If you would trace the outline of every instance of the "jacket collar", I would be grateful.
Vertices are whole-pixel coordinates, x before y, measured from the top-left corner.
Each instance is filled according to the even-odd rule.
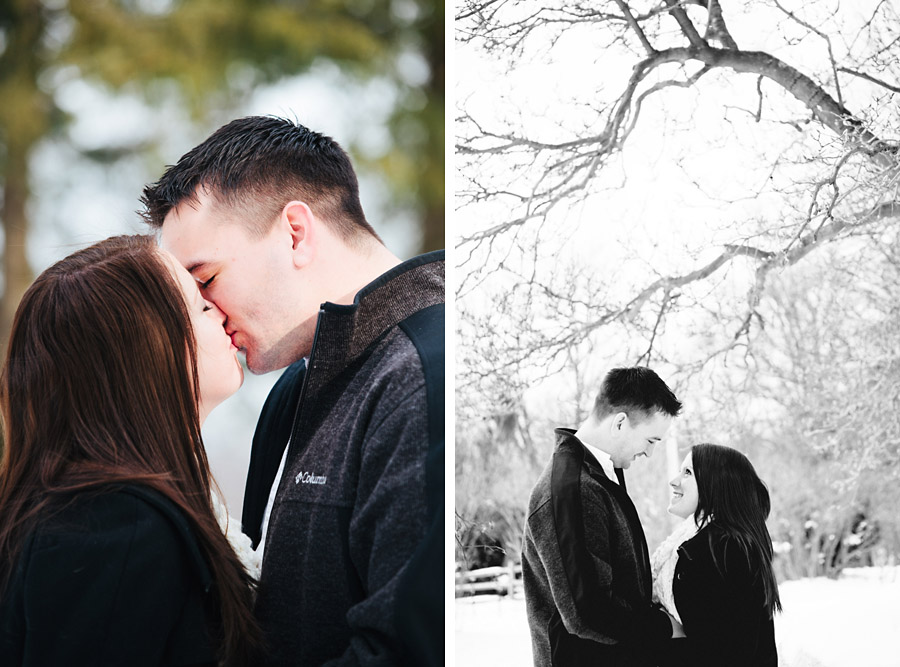
[[[445,301],[445,270],[444,251],[440,250],[418,256],[406,261],[386,272],[364,287],[357,293],[352,304],[346,305],[325,302],[320,309],[313,346],[308,364],[308,383],[323,386],[344,369],[390,329],[420,310]]]
[[[610,479],[603,467],[593,455],[588,448],[575,434],[576,433],[574,429],[560,427],[555,429],[557,452],[561,449],[567,449],[581,455],[584,464],[588,469],[589,474],[594,478],[600,480],[606,485],[617,489],[622,490],[621,486],[616,482]]]
[[[584,462],[592,474],[598,474],[605,478],[607,477],[601,465],[589,451],[583,442],[575,435],[576,431],[573,429],[560,427],[555,429],[556,441],[557,449],[566,449],[581,454]]]

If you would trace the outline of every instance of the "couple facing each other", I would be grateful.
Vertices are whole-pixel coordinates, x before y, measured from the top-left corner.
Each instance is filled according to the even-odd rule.
[[[143,193],[147,219],[160,236],[117,236],[64,258],[37,278],[18,305],[0,382],[4,442],[0,471],[0,652],[6,665],[427,665],[443,663],[444,258],[442,250],[401,262],[385,248],[363,215],[350,159],[333,140],[284,119],[251,117],[230,122],[188,153]],[[216,520],[216,495],[199,429],[210,411],[239,388],[244,378],[238,348],[255,374],[287,367],[265,402],[253,440],[242,518],[243,529],[263,559],[258,581],[251,576]]]
[[[627,494],[624,472],[638,457],[649,456],[683,407],[665,383],[649,368],[617,368],[605,376],[590,416],[576,430],[556,428],[556,450],[532,492],[525,528],[522,567],[534,662],[537,667],[617,666],[622,667],[771,667],[777,665],[773,615],[781,606],[772,566],[773,548],[765,523],[770,509],[769,493],[745,455],[728,447],[705,444],[692,446],[671,485],[669,512],[684,520],[651,556],[635,506]]]

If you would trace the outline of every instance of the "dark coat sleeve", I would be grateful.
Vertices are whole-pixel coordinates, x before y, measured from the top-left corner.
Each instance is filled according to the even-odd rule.
[[[766,617],[761,590],[756,570],[735,539],[724,534],[703,532],[684,545],[680,551],[673,584],[674,598],[687,638],[670,641],[666,651],[667,657],[660,660],[660,664],[669,667],[688,665],[695,667],[718,667],[722,665],[733,667],[749,667],[754,661]]]
[[[186,617],[197,617],[187,606],[203,604],[191,590],[192,570],[181,540],[169,520],[144,501],[131,495],[116,493],[95,499],[67,524],[56,521],[52,527],[37,531],[23,560],[17,595],[24,624],[22,646],[23,666],[36,667],[80,664],[150,666],[165,664],[214,664],[208,637],[198,635],[194,646],[186,646],[181,635],[176,648],[172,646],[173,635],[180,635],[179,622]],[[173,648],[180,654],[177,659],[172,656]]]
[[[398,627],[408,649],[408,662],[419,667],[434,667],[445,664],[444,602],[444,487],[445,453],[444,387],[445,376],[444,303],[420,311],[400,324],[415,345],[422,361],[426,385],[426,398],[428,417],[428,452],[425,465],[427,513],[428,528],[400,582],[397,598]]]

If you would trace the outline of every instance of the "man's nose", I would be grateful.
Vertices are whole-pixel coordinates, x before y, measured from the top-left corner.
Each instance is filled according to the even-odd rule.
[[[215,303],[212,303],[212,307],[214,308],[217,318],[220,322],[224,328],[226,323],[227,318],[224,312],[220,309],[218,307]]]

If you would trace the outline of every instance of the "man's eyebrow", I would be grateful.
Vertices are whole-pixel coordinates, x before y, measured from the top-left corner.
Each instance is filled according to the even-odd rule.
[[[193,263],[186,267],[188,273],[193,274],[197,270],[206,266],[209,262],[205,260],[201,260]]]

